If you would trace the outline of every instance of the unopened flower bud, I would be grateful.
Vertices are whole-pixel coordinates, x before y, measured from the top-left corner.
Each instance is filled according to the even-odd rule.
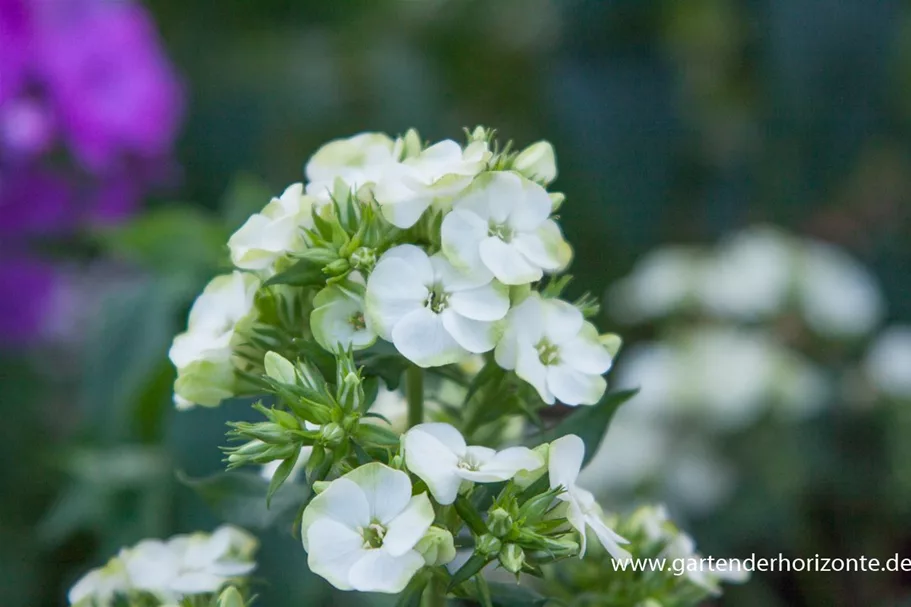
[[[604,348],[610,353],[611,357],[616,357],[622,345],[622,338],[615,334],[606,334],[599,336],[599,341]]]
[[[551,212],[555,212],[559,210],[565,200],[565,195],[561,192],[553,192],[548,194],[551,201]]]
[[[324,272],[332,276],[339,276],[349,271],[350,267],[349,261],[345,259],[336,259],[336,260],[328,264],[324,267]]]
[[[429,566],[438,566],[447,564],[453,560],[456,555],[456,551],[452,534],[447,530],[432,525],[415,547],[416,551],[423,556],[425,563]]]
[[[498,556],[500,564],[508,571],[514,574],[520,573],[525,562],[525,555],[523,550],[518,545],[510,543],[505,545],[500,551]]]
[[[297,383],[297,376],[295,368],[293,364],[279,354],[273,351],[270,351],[265,354],[264,361],[264,367],[267,376],[279,382],[293,385]]]
[[[491,534],[499,538],[504,537],[512,528],[514,521],[507,511],[502,508],[497,508],[490,512],[487,524],[489,530]]]
[[[345,433],[341,426],[335,422],[331,422],[320,427],[320,437],[323,443],[330,446],[335,446],[341,443],[345,437]]]
[[[502,545],[500,539],[490,534],[484,534],[478,538],[476,545],[476,551],[484,555],[492,555],[498,553]]]
[[[227,457],[229,464],[240,465],[247,463],[250,459],[258,456],[264,453],[270,447],[266,444],[256,438],[232,450]]]
[[[320,480],[312,483],[312,489],[314,493],[318,495],[328,488],[331,483],[330,481],[324,481]]]
[[[241,594],[234,586],[230,586],[224,590],[218,598],[217,607],[244,607],[245,603]]]
[[[515,159],[513,167],[518,171],[531,180],[548,184],[556,178],[557,170],[553,146],[548,141],[540,141],[524,149]]]
[[[371,270],[374,266],[376,262],[376,254],[374,249],[362,246],[353,251],[349,259],[351,267],[358,270]]]

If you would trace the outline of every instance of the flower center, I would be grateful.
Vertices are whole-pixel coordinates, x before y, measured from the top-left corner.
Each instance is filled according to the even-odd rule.
[[[348,321],[354,330],[358,331],[366,329],[366,324],[364,314],[359,312],[351,316]]]
[[[435,313],[441,313],[448,305],[450,294],[443,291],[441,286],[438,285],[431,288],[429,295],[425,301],[424,305]]]
[[[535,347],[540,359],[541,363],[546,366],[556,365],[559,361],[559,347],[556,345],[551,343],[544,337]]]
[[[383,540],[386,533],[385,527],[378,523],[371,523],[370,525],[360,530],[364,542],[363,547],[369,549],[373,549],[380,548],[383,544]]]
[[[510,242],[513,236],[513,230],[505,224],[496,224],[490,223],[488,231],[488,235],[491,236],[496,237],[505,242]]]

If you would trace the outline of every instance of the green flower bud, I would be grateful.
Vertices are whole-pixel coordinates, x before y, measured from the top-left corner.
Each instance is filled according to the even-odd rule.
[[[227,459],[230,465],[238,466],[247,463],[252,459],[260,456],[271,447],[259,440],[252,440],[230,451]]]
[[[485,555],[492,555],[498,553],[501,548],[502,544],[500,539],[490,534],[484,534],[478,538],[476,545],[476,552]]]
[[[234,586],[230,586],[224,590],[218,598],[217,607],[244,607],[245,603],[241,594]]]
[[[424,557],[425,563],[429,566],[438,566],[447,564],[453,560],[456,555],[456,551],[452,534],[447,530],[432,525],[421,540],[415,545],[415,550]]]
[[[292,363],[274,351],[268,351],[264,357],[264,366],[266,375],[275,380],[282,383],[293,385],[297,384],[297,375],[295,367]]]
[[[521,547],[515,544],[510,543],[503,546],[498,556],[500,564],[508,571],[514,574],[519,574],[525,562],[525,554]]]
[[[334,422],[331,422],[320,427],[320,440],[325,444],[329,446],[336,446],[342,442],[345,438],[345,433],[342,427],[338,424]]]
[[[354,269],[369,271],[373,268],[376,262],[376,254],[374,249],[362,246],[354,250],[349,258],[350,264]]]
[[[349,261],[345,259],[337,259],[324,267],[324,272],[332,276],[338,276],[350,271],[350,266]]]
[[[513,527],[514,521],[507,511],[502,508],[497,508],[490,512],[488,519],[487,526],[491,534],[499,538],[506,536]]]
[[[332,481],[325,481],[319,480],[312,483],[312,489],[316,495],[321,493],[328,488]]]

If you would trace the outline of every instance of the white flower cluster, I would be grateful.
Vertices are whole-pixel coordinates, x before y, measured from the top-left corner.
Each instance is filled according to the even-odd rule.
[[[698,310],[711,316],[744,321],[766,320],[792,309],[796,310],[809,328],[823,336],[840,339],[861,337],[873,330],[884,314],[884,301],[876,280],[863,266],[841,249],[827,243],[790,236],[774,228],[761,226],[748,229],[732,236],[712,250],[679,246],[659,249],[644,257],[628,276],[613,287],[610,294],[611,308],[617,318],[629,322],[644,322],[686,310]]]
[[[565,503],[565,518],[579,534],[584,555],[587,528],[592,530],[605,549],[617,558],[629,557],[620,545],[626,541],[607,526],[591,493],[578,486],[576,482],[584,455],[584,444],[578,436],[568,435],[534,450],[523,447],[512,447],[499,451],[484,447],[468,446],[458,430],[446,423],[424,423],[411,428],[402,438],[405,470],[423,481],[429,492],[413,495],[413,485],[408,473],[376,462],[361,466],[328,484],[303,512],[301,534],[310,569],[340,589],[392,593],[401,592],[418,570],[426,565],[435,566],[451,562],[456,556],[452,535],[446,529],[434,526],[434,502],[444,506],[452,504],[475,483],[497,483],[514,479],[526,486],[547,473],[550,487],[563,489],[555,499]]]
[[[364,133],[328,143],[315,153],[304,169],[309,183],[293,184],[240,227],[227,242],[237,272],[214,280],[194,305],[187,332],[176,339],[170,355],[179,372],[175,393],[178,406],[212,405],[233,394],[232,348],[238,324],[254,315],[254,296],[263,283],[293,266],[300,259],[320,264],[315,273],[323,277],[309,313],[308,329],[317,343],[329,351],[370,348],[378,337],[393,343],[399,353],[420,367],[442,366],[496,349],[496,361],[533,385],[546,403],[595,404],[606,390],[603,374],[611,367],[613,337],[604,341],[579,310],[568,303],[542,296],[530,287],[547,275],[565,270],[573,254],[552,214],[564,196],[545,190],[557,173],[553,147],[543,140],[516,154],[491,150],[489,130],[477,128],[464,147],[449,139],[425,147],[414,130],[395,140],[381,133]],[[327,225],[331,237],[316,236]],[[345,235],[342,225],[355,226]]]
[[[200,533],[175,536],[166,541],[147,539],[130,548],[123,549],[104,566],[90,571],[71,588],[68,597],[70,605],[77,607],[110,607],[120,598],[152,596],[160,604],[175,607],[185,599],[216,593],[230,583],[242,580],[254,570],[253,554],[258,544],[256,538],[236,527],[225,525],[215,530],[212,534]]]
[[[864,369],[869,380],[876,392],[891,398],[904,401],[911,401],[911,326],[905,325],[897,325],[886,328],[875,340],[868,351],[864,364]]]

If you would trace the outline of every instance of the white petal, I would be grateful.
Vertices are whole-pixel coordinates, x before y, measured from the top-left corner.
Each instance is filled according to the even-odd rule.
[[[432,196],[420,194],[415,194],[406,199],[392,203],[382,204],[381,209],[384,217],[392,224],[402,229],[407,229],[414,225],[431,204],[433,200]]]
[[[461,480],[457,473],[460,458],[446,444],[430,433],[413,429],[405,434],[403,441],[405,452],[405,461],[407,469],[424,481],[431,493],[438,503],[445,505],[453,503],[458,493]],[[444,424],[431,424],[435,426],[444,426]],[[452,436],[447,441],[453,441]],[[464,438],[462,444],[464,450]]]
[[[360,534],[333,520],[324,518],[313,523],[304,536],[308,545],[308,565],[311,571],[324,578],[339,590],[351,590],[353,587],[349,581],[351,569],[359,561],[365,557],[368,551],[363,547],[364,541]]]
[[[558,226],[555,222],[548,220],[534,232],[520,233],[515,235],[512,242],[516,249],[531,263],[549,271],[554,271],[564,268],[572,258],[572,250],[563,238]]]
[[[401,556],[395,557],[380,549],[370,551],[352,567],[349,576],[349,581],[354,589],[364,592],[398,593],[402,591],[417,571],[423,567],[425,560],[415,551],[409,551]]]
[[[454,202],[455,208],[463,208],[494,224],[501,225],[506,223],[516,207],[524,200],[524,195],[521,178],[513,173],[497,171],[483,174],[477,178],[470,192],[463,198]]]
[[[498,452],[493,458],[481,466],[480,471],[487,473],[500,475],[502,481],[513,477],[516,473],[522,470],[532,471],[541,468],[545,463],[541,455],[525,447],[511,447]]]
[[[310,550],[307,544],[308,538],[308,528],[317,521],[326,518],[333,519],[351,530],[370,524],[370,507],[364,492],[358,485],[351,480],[343,477],[331,482],[327,488],[313,499],[303,512],[301,527],[301,534],[305,550]]]
[[[597,403],[603,395],[607,388],[606,380],[600,375],[581,372],[567,364],[558,364],[547,368],[547,386],[557,399],[567,405],[591,405]]]
[[[548,404],[554,404],[554,396],[548,388],[547,379],[547,368],[543,364],[536,349],[529,344],[521,342],[517,345],[516,374],[534,387],[543,401]]]
[[[506,320],[506,328],[503,336],[496,347],[495,356],[496,362],[503,368],[509,370],[516,368],[519,344],[536,344],[543,335],[543,324],[544,316],[543,305],[539,295],[534,293],[510,311]]]
[[[572,339],[578,335],[583,326],[584,318],[580,310],[568,302],[556,299],[543,299],[544,317],[544,334],[553,344],[561,344]]]
[[[226,578],[207,571],[189,571],[178,576],[168,584],[168,589],[181,594],[200,594],[216,592],[227,580]]]
[[[478,321],[493,321],[503,319],[509,310],[510,301],[507,287],[497,282],[492,282],[486,285],[475,288],[450,293],[449,303],[450,307],[461,316]]]
[[[433,273],[428,257],[421,251],[409,244],[389,250],[380,259],[368,280],[366,294],[366,312],[370,317],[372,327],[387,340],[391,339],[391,332],[398,322],[409,313],[423,306],[429,292],[425,285],[432,283]]]
[[[479,248],[480,256],[483,263],[494,275],[500,281],[508,285],[521,285],[539,280],[543,275],[541,268],[533,265],[513,246],[504,242],[496,237],[489,237],[480,243]]]
[[[393,556],[400,556],[414,548],[432,524],[435,517],[434,509],[426,493],[422,493],[412,497],[404,510],[388,523],[383,541],[383,549]]]
[[[568,434],[552,442],[548,451],[548,467],[550,487],[555,488],[561,485],[568,490],[574,489],[585,454],[585,445],[581,438],[573,434]]]
[[[408,313],[394,326],[392,333],[392,341],[401,354],[419,366],[424,367],[440,366],[456,362],[463,358],[466,352],[450,334],[444,326],[441,316],[424,307]]]
[[[606,348],[597,340],[597,336],[593,339],[588,335],[580,334],[580,335],[560,345],[559,352],[560,361],[581,372],[600,375],[607,372],[611,368],[612,358]]]
[[[372,462],[356,468],[342,477],[355,483],[361,488],[368,504],[371,521],[377,521],[385,525],[404,510],[411,498],[412,486],[407,474],[399,470],[395,470],[378,462]]]
[[[408,433],[417,432],[423,432],[430,435],[439,441],[450,451],[457,456],[461,457],[465,455],[467,449],[467,445],[463,436],[455,427],[447,423],[436,422],[434,423],[423,423],[413,427]]]
[[[483,266],[479,253],[479,245],[488,235],[488,226],[486,220],[466,209],[456,208],[444,217],[441,228],[442,251],[452,264],[464,270],[470,271]]]
[[[453,310],[447,309],[440,315],[445,329],[461,347],[473,353],[482,353],[492,350],[497,343],[498,333],[495,323],[473,320],[461,316]]]
[[[442,285],[444,291],[449,293],[472,289],[488,285],[493,277],[482,265],[480,270],[466,271],[455,267],[443,254],[439,253],[430,258],[430,262],[433,268],[433,284]]]
[[[521,232],[529,232],[537,229],[550,215],[552,204],[549,196],[544,188],[527,179],[517,178],[520,183],[521,190],[519,190],[521,197],[511,212],[507,224],[515,230]]]
[[[631,557],[631,554],[618,545],[622,543],[628,543],[628,541],[607,526],[599,515],[592,513],[585,518],[588,525],[594,532],[602,545],[609,554],[616,560],[625,560]]]
[[[569,500],[569,508],[566,514],[567,519],[571,526],[579,532],[580,538],[580,551],[579,558],[581,559],[585,554],[587,549],[586,518],[584,514],[579,507],[574,501]]]
[[[478,466],[482,465],[492,460],[497,454],[496,450],[488,447],[480,446],[468,446],[462,459],[469,461]]]

